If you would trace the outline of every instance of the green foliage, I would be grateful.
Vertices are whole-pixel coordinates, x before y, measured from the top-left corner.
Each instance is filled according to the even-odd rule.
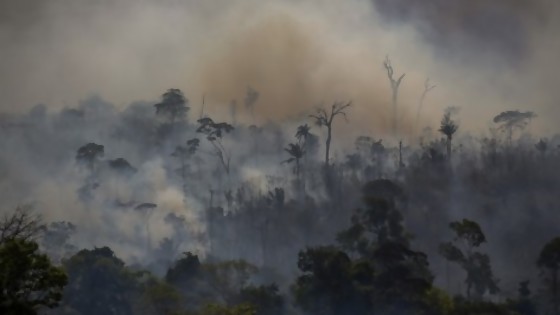
[[[541,268],[547,269],[552,271],[556,271],[560,269],[560,236],[550,241],[545,245],[541,251],[537,261],[537,266]]]
[[[192,315],[256,315],[256,311],[252,305],[244,304],[229,307],[218,304],[208,304],[200,311]]]
[[[456,234],[455,240],[459,240],[463,241],[470,247],[477,247],[486,241],[485,236],[482,231],[479,225],[475,222],[467,219],[463,219],[462,221],[450,222],[449,226]]]
[[[560,261],[560,237],[557,237],[548,242],[542,249],[537,260],[537,265],[543,272],[544,280],[553,311],[556,315],[560,314],[560,281],[559,277]]]
[[[474,248],[479,246],[486,240],[481,228],[476,222],[464,219],[461,221],[452,222],[448,225],[456,234],[454,242],[464,245],[464,252],[452,242],[446,242],[439,245],[439,252],[444,258],[461,266],[466,271],[467,296],[470,300],[472,288],[477,298],[481,298],[485,293],[496,294],[499,290],[497,283],[492,271],[489,256],[473,250]]]
[[[298,267],[304,273],[297,278],[292,290],[297,304],[304,310],[311,314],[339,314],[346,312],[364,310],[368,308],[367,293],[373,278],[373,267],[363,265],[353,268],[351,259],[343,252],[332,246],[326,247],[311,248],[299,253]],[[354,280],[360,285],[354,285]]]
[[[127,269],[123,261],[116,257],[111,249],[106,247],[89,250],[82,250],[70,258],[63,261],[63,265],[69,277],[69,282],[64,292],[64,303],[70,307],[83,315],[112,314],[132,314],[132,305],[130,297],[135,291],[138,286],[137,280],[139,275]]]
[[[183,308],[182,297],[179,291],[172,286],[164,282],[154,278],[150,278],[143,286],[142,293],[139,298],[140,303],[138,307],[140,311],[134,312],[136,313],[160,315],[166,315],[179,314]]]
[[[284,311],[284,299],[280,294],[276,285],[270,285],[266,286],[248,286],[240,290],[239,295],[236,299],[238,301],[234,304],[246,304],[253,305],[255,310],[255,315],[281,315]]]
[[[67,278],[63,270],[52,265],[48,257],[44,254],[39,253],[37,243],[28,240],[16,239],[9,239],[0,243],[0,314],[35,314],[40,307],[47,307],[52,308],[57,306],[62,297],[62,291],[67,282]]]

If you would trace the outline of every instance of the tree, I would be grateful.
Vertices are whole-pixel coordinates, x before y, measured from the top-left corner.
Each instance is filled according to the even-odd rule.
[[[97,162],[100,158],[104,156],[104,145],[99,145],[95,143],[89,143],[79,148],[76,155],[76,159],[78,163],[85,164],[90,171],[93,171]]]
[[[130,164],[126,159],[122,158],[116,158],[118,159],[110,160],[108,161],[109,167],[113,170],[120,174],[125,175],[131,175],[137,172],[137,169]]]
[[[457,263],[464,269],[467,274],[465,281],[467,285],[467,299],[471,299],[472,290],[474,289],[478,300],[487,292],[491,294],[496,294],[499,290],[491,268],[489,256],[474,250],[487,240],[478,223],[464,218],[462,221],[451,222],[449,226],[455,234],[454,242],[458,243],[462,250],[452,242],[442,243],[439,247],[439,251],[442,256],[451,262]]]
[[[297,305],[310,314],[323,314],[327,315],[346,314],[359,314],[369,307],[365,292],[359,293],[354,285],[354,280],[361,280],[359,283],[366,281],[368,276],[372,277],[373,269],[363,267],[360,274],[352,274],[352,261],[347,254],[333,246],[327,247],[310,248],[299,253],[298,258],[298,267],[303,274],[297,278],[295,283],[292,288],[295,299]]]
[[[215,150],[215,154],[226,173],[229,177],[230,172],[230,168],[231,152],[224,147],[223,138],[224,134],[232,132],[235,128],[233,126],[227,123],[223,122],[219,123],[215,123],[211,118],[206,117],[198,120],[199,125],[197,132],[204,134]]]
[[[190,108],[188,106],[188,99],[186,99],[183,93],[180,89],[172,88],[166,91],[161,97],[161,102],[154,105],[156,109],[156,115],[158,115],[166,118],[172,126],[177,120],[185,119],[186,115]]]
[[[511,145],[512,138],[514,130],[517,129],[521,130],[525,128],[531,119],[536,117],[536,114],[530,111],[526,112],[521,112],[517,110],[513,111],[505,111],[494,117],[493,122],[502,125],[498,128],[506,133],[508,145]]]
[[[147,249],[151,251],[151,235],[149,226],[150,226],[149,222],[154,210],[157,208],[157,204],[151,203],[142,203],[138,205],[133,209],[142,214],[143,214],[144,218],[143,218],[145,222],[146,236]]]
[[[188,140],[184,146],[177,146],[175,150],[171,155],[179,160],[180,164],[180,169],[179,167],[178,172],[181,177],[183,185],[182,184],[184,198],[186,198],[187,190],[188,166],[187,161],[191,159],[195,155],[200,144],[200,140],[196,138]]]
[[[548,148],[548,142],[545,140],[547,139],[540,139],[535,145],[536,150],[540,153],[542,159],[544,159],[546,152]]]
[[[67,277],[63,270],[52,265],[46,254],[39,253],[39,247],[36,242],[23,238],[8,238],[0,242],[0,313],[8,315],[28,315],[36,314],[41,307],[53,308],[57,306],[62,297],[62,291],[67,282]]]
[[[277,286],[273,284],[274,285],[248,286],[240,290],[239,295],[236,299],[236,305],[242,304],[253,305],[255,310],[255,315],[279,315],[284,314],[284,299],[280,294]]]
[[[325,165],[327,170],[329,168],[330,152],[330,148],[332,137],[332,126],[335,116],[342,115],[346,120],[346,114],[345,109],[351,106],[351,102],[345,103],[335,102],[331,107],[329,112],[324,108],[320,108],[316,109],[316,114],[309,115],[309,117],[313,118],[318,126],[321,127],[325,126],[327,129],[327,134],[325,154]]]
[[[285,163],[290,163],[295,162],[295,166],[294,171],[296,176],[296,180],[299,182],[300,176],[299,178],[300,170],[300,161],[303,157],[305,153],[305,152],[300,145],[296,143],[297,144],[290,143],[286,149],[285,147],[285,151],[290,155],[290,158],[282,162]]]
[[[448,108],[444,114],[440,124],[439,132],[446,136],[447,157],[449,162],[451,161],[451,150],[452,138],[455,133],[459,127],[455,121],[451,119],[452,109],[454,108]]]
[[[402,81],[406,74],[404,72],[396,81],[393,76],[394,74],[394,70],[392,66],[391,61],[387,55],[383,64],[387,72],[388,79],[389,79],[392,92],[392,105],[393,111],[392,116],[393,114],[392,127],[393,135],[397,137],[398,129],[398,90]]]
[[[132,304],[131,297],[138,288],[137,275],[126,268],[124,262],[118,258],[110,248],[103,247],[90,250],[84,249],[68,259],[63,261],[64,268],[68,275],[69,282],[64,291],[64,304],[84,315],[94,314],[123,315],[132,314]]]
[[[247,90],[245,100],[244,99],[245,106],[250,112],[252,120],[252,123],[255,124],[255,119],[254,110],[255,106],[254,106],[257,101],[259,97],[259,95],[258,91],[257,91],[251,87],[247,87]]]
[[[40,217],[32,213],[32,208],[29,206],[18,206],[12,214],[6,214],[0,221],[0,244],[14,240],[33,241],[43,229],[43,226],[40,221]]]
[[[560,237],[557,237],[545,244],[540,253],[537,261],[537,265],[541,270],[549,293],[552,306],[553,314],[557,315],[560,314],[560,285],[559,281],[560,259]]]
[[[424,103],[426,97],[428,93],[436,87],[436,85],[431,85],[430,83],[430,79],[428,78],[427,77],[424,83],[424,89],[422,94],[421,95],[418,106],[416,116],[415,125],[417,126],[419,122],[420,114],[422,110]]]
[[[299,144],[303,144],[304,148],[306,143],[306,142],[310,136],[312,134],[310,133],[311,127],[308,126],[308,124],[305,124],[303,125],[298,126],[295,136],[297,139]]]

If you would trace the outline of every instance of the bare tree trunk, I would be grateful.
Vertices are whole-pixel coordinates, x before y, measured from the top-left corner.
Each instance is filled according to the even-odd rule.
[[[331,143],[332,133],[331,125],[328,125],[327,127],[328,131],[327,135],[326,144],[325,163],[327,170],[329,166],[330,154],[330,147]]]
[[[451,153],[452,149],[451,151],[452,146],[451,145],[452,141],[452,137],[448,136],[447,139],[446,145],[447,149],[447,157],[449,162],[451,162]]]
[[[393,117],[392,126],[392,131],[394,136],[397,136],[398,130],[398,118],[397,99],[398,87],[392,87],[392,113]]]

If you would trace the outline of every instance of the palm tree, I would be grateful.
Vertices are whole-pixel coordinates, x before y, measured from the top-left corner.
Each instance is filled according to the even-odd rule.
[[[446,111],[441,121],[439,131],[447,137],[447,155],[449,162],[451,159],[451,146],[452,138],[454,134],[458,129],[459,126],[457,125],[455,121],[451,119],[451,113],[450,111]]]
[[[290,157],[290,158],[282,162],[285,163],[290,163],[295,162],[295,169],[296,178],[299,183],[300,165],[300,159],[304,156],[305,152],[302,147],[298,144],[296,143],[297,144],[290,143],[286,149],[285,147],[285,151],[289,153]]]
[[[307,125],[309,124],[306,124],[298,126],[295,136],[298,140],[299,144],[303,142],[304,147],[305,145],[307,140],[311,134],[310,131],[311,129],[312,128]]]

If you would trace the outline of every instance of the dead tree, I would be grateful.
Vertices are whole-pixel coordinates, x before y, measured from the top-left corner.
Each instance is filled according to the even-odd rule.
[[[308,116],[314,119],[317,125],[321,127],[325,126],[327,129],[326,147],[325,154],[325,165],[328,170],[329,166],[330,152],[330,148],[332,137],[332,125],[335,117],[339,115],[343,115],[346,120],[346,114],[345,109],[351,106],[351,102],[346,103],[336,102],[332,106],[329,113],[325,108],[321,107],[316,109],[316,114],[310,115]]]
[[[396,81],[393,76],[394,74],[394,70],[391,64],[389,57],[387,56],[383,64],[387,72],[387,75],[391,85],[392,95],[392,108],[393,112],[392,125],[392,129],[393,135],[397,136],[398,128],[398,90],[402,81],[406,74],[404,72]]]
[[[428,93],[436,87],[436,85],[432,85],[430,84],[430,80],[431,79],[427,78],[424,83],[424,90],[420,98],[417,110],[415,123],[415,127],[417,127],[419,122],[420,114],[422,110],[425,99]]]

